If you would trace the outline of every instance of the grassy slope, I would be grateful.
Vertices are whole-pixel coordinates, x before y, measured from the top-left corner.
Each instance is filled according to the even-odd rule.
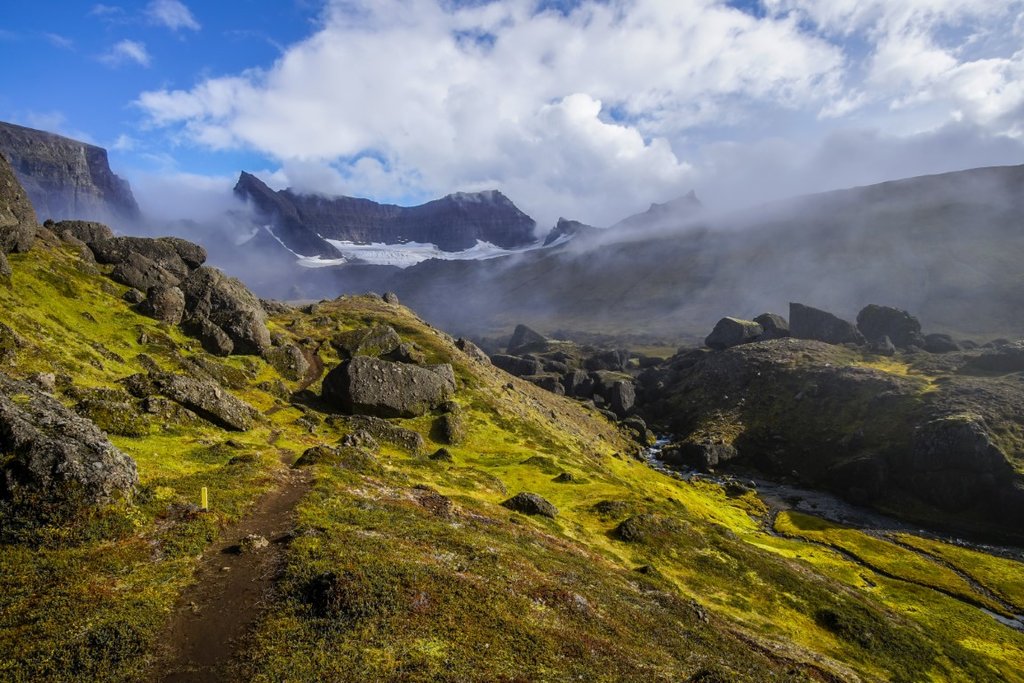
[[[314,315],[291,313],[274,318],[273,329],[291,337],[322,339],[341,329],[384,321],[425,350],[431,361],[454,363],[469,435],[447,464],[384,445],[377,455],[381,467],[364,473],[316,464],[317,487],[299,507],[300,524],[274,604],[243,649],[239,671],[255,680],[683,680],[703,670],[711,680],[817,677],[815,666],[840,676],[887,680],[1022,680],[1024,639],[958,598],[973,589],[941,571],[913,583],[878,573],[812,538],[777,536],[768,526],[766,511],[755,497],[728,498],[718,486],[669,479],[624,455],[629,446],[608,422],[573,403],[470,360],[405,309],[365,298],[350,298],[321,305]],[[341,423],[305,412],[274,396],[277,373],[259,359],[209,360],[192,340],[135,314],[118,298],[123,289],[92,273],[68,251],[42,247],[13,258],[13,286],[0,289],[2,319],[30,343],[4,371],[19,377],[47,370],[70,375],[78,386],[116,388],[118,379],[141,370],[140,352],[171,370],[191,355],[219,364],[239,395],[267,415],[246,434],[228,434],[203,423],[172,421],[165,427],[146,416],[148,435],[112,439],[138,461],[142,488],[135,507],[105,511],[71,529],[38,529],[29,542],[0,546],[0,679],[130,680],[145,677],[171,606],[195,567],[195,558],[225,523],[241,516],[262,490],[272,487],[283,457],[344,435]],[[525,518],[498,505],[523,489],[541,494],[560,508],[557,519]],[[1015,595],[1018,589],[1012,562],[978,578],[996,594]],[[211,487],[211,514],[191,515],[181,505],[197,501],[199,486]],[[613,531],[624,519],[644,513],[632,542],[619,541]],[[431,418],[401,421],[427,438],[429,454]],[[879,541],[843,530],[845,542],[859,546]],[[916,580],[924,570],[919,557],[905,564]],[[577,484],[552,481],[563,470],[577,476]],[[938,543],[928,551],[938,554],[960,550]],[[334,588],[324,606],[324,576]]]

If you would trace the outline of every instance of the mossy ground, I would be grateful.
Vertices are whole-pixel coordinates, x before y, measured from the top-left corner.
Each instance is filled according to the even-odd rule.
[[[714,680],[1023,680],[1024,635],[999,624],[964,599],[972,589],[955,571],[886,541],[804,520],[783,538],[769,528],[767,509],[751,494],[730,498],[717,484],[674,480],[629,457],[636,447],[598,413],[473,361],[405,309],[367,297],[351,297],[274,317],[271,329],[295,340],[326,340],[339,331],[377,323],[389,324],[433,361],[453,363],[466,438],[449,449],[453,462],[430,461],[432,416],[397,422],[427,440],[419,456],[385,443],[375,455],[380,466],[359,473],[326,464],[312,465],[317,485],[298,508],[299,523],[274,600],[239,653],[235,672],[245,680],[557,681]],[[202,422],[145,417],[145,435],[111,437],[139,466],[142,487],[133,506],[105,511],[71,528],[44,529],[0,548],[0,678],[7,680],[134,680],[147,678],[173,602],[191,579],[197,557],[227,523],[242,516],[290,459],[312,445],[333,444],[344,435],[342,423],[285,398],[301,384],[287,381],[259,358],[213,359],[180,333],[137,315],[118,298],[122,291],[65,250],[38,249],[11,259],[16,276],[0,293],[3,321],[29,342],[3,370],[21,378],[42,371],[69,375],[76,386],[116,388],[118,379],[145,370],[144,354],[165,370],[181,369],[190,359],[218,365],[232,391],[265,414],[251,432],[230,435]],[[1009,599],[1021,591],[1008,560],[971,562],[954,547],[930,541],[927,551],[954,563],[985,565],[973,578]],[[539,494],[559,508],[554,520],[513,514],[499,503],[522,490]],[[624,540],[613,531],[630,516],[653,526]],[[211,513],[191,511],[203,485],[211,489]],[[339,360],[325,343],[319,351],[328,369]],[[554,481],[562,471],[577,477],[572,485]]]

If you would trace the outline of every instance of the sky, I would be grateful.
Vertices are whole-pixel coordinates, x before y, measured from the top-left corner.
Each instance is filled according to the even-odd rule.
[[[976,166],[1024,163],[1024,0],[280,0],[91,2],[6,0],[0,8],[0,119],[61,133],[109,148],[113,169],[130,180],[143,206],[168,217],[216,207],[242,170],[254,172],[275,187],[413,205],[454,191],[499,189],[547,228],[561,215],[602,226],[695,189],[707,206],[728,209],[786,196]]]

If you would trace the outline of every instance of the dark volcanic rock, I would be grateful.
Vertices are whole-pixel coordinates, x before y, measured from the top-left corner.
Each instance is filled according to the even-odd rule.
[[[288,190],[275,192],[254,176],[243,171],[235,188],[236,195],[251,201],[260,213],[273,224],[276,235],[295,252],[305,255],[337,256],[338,252],[323,238],[365,243],[374,242],[397,243],[411,241],[433,243],[443,250],[456,251],[471,248],[479,239],[504,247],[524,246],[533,242],[535,223],[500,192],[458,193],[413,208],[378,204],[368,199],[298,195]]]
[[[207,256],[206,250],[201,246],[187,240],[175,237],[161,237],[156,239],[160,243],[168,245],[173,248],[183,263],[190,269],[195,269],[200,267],[206,262]]]
[[[969,360],[968,366],[978,370],[1007,373],[1024,371],[1024,340],[997,346],[991,349],[987,349],[980,355]]]
[[[128,183],[111,171],[105,149],[53,134],[6,123],[0,123],[0,152],[11,160],[11,165],[39,215],[44,219],[84,219],[104,221],[127,227],[139,221],[140,213]]]
[[[543,345],[548,341],[547,338],[522,323],[516,326],[507,346],[507,353],[510,355],[519,355],[530,347]]]
[[[154,389],[161,394],[187,408],[208,421],[229,430],[238,431],[246,431],[252,428],[256,413],[254,409],[213,382],[165,373],[155,373],[150,376]]]
[[[767,340],[785,338],[790,336],[790,327],[788,321],[780,315],[772,313],[764,313],[754,318],[754,322],[760,324],[763,330],[761,340]]]
[[[867,340],[877,340],[884,336],[889,338],[893,345],[899,348],[906,348],[910,346],[923,346],[924,339],[922,335],[920,322],[906,311],[892,307],[870,304],[859,312],[857,318],[857,327]]]
[[[557,516],[558,512],[557,508],[547,500],[537,494],[526,492],[522,492],[507,500],[501,503],[502,506],[514,511],[529,515],[538,515],[553,518]]]
[[[720,350],[755,341],[765,332],[759,323],[730,317],[720,319],[711,333],[705,340],[705,345],[713,349]]]
[[[296,381],[304,378],[310,370],[311,365],[304,351],[299,347],[293,344],[286,344],[268,351],[266,357],[267,361],[283,376],[287,379]]]
[[[937,333],[925,335],[923,347],[927,352],[936,354],[949,353],[961,350],[960,345],[955,342],[950,335]]]
[[[52,227],[53,232],[64,239],[69,236],[87,244],[114,238],[113,231],[105,224],[91,221],[71,220],[65,220],[54,223]]]
[[[337,334],[331,340],[331,344],[342,359],[349,359],[359,355],[368,356],[381,356],[389,354],[399,348],[402,343],[400,336],[390,325],[376,325],[371,327],[365,327]]]
[[[437,437],[437,441],[450,445],[457,445],[463,442],[467,435],[465,423],[460,413],[451,413],[440,416],[435,423],[434,431]]]
[[[381,417],[414,417],[422,415],[450,398],[453,390],[451,383],[441,374],[430,369],[362,356],[358,356],[337,366],[323,380],[323,397],[344,412],[352,414],[363,414]]]
[[[883,336],[869,343],[869,350],[873,353],[886,356],[893,356],[896,352],[896,348],[888,336]]]
[[[204,349],[209,353],[220,356],[228,356],[234,351],[234,344],[231,339],[221,328],[205,318],[193,316],[183,322],[182,327],[185,333],[198,339]]]
[[[486,353],[470,340],[465,338],[460,338],[456,340],[456,347],[476,362],[486,364],[491,364],[491,360]]]
[[[662,453],[661,459],[670,465],[691,467],[703,471],[712,470],[734,459],[739,455],[734,445],[726,443],[717,443],[705,440],[689,440],[665,449]]]
[[[33,207],[4,156],[0,153],[0,253],[25,252],[30,249],[35,239],[37,220]]]
[[[235,353],[261,355],[271,348],[270,335],[266,323],[266,314],[258,298],[238,280],[230,277],[216,269],[203,266],[193,271],[181,284],[186,300],[186,310],[190,316],[206,319],[224,331],[233,343]]]
[[[0,251],[0,277],[8,278],[13,275],[13,271],[7,258],[6,254]]]
[[[425,443],[424,439],[418,432],[395,425],[385,419],[364,415],[344,417],[344,424],[354,432],[364,432],[378,440],[386,442],[406,450],[415,455],[421,452]]]
[[[534,358],[526,358],[502,354],[496,354],[490,358],[492,364],[497,367],[515,376],[521,377],[528,376],[537,375],[543,372],[543,366],[542,362]]]
[[[825,311],[798,303],[790,303],[790,328],[791,336],[800,339],[807,339],[816,340],[831,344],[843,344],[848,343],[863,344],[865,340],[863,336],[854,325]]]
[[[552,373],[541,373],[534,375],[525,375],[521,378],[547,391],[560,395],[565,395],[565,389],[562,383],[560,375]]]
[[[56,400],[33,385],[13,380],[0,373],[0,452],[6,454],[0,469],[0,500],[22,513],[53,520],[70,519],[85,507],[105,504],[122,497],[130,497],[138,481],[135,462],[112,445],[101,431],[91,422],[73,413]]]
[[[146,298],[139,304],[138,309],[142,314],[160,321],[175,325],[181,322],[185,307],[185,298],[180,288],[173,286],[155,286],[149,288]]]

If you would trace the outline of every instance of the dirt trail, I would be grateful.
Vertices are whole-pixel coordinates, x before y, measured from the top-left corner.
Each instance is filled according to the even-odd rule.
[[[312,479],[308,472],[289,469],[280,485],[260,499],[249,516],[223,531],[221,540],[204,554],[193,585],[185,591],[177,604],[168,635],[169,652],[160,665],[158,679],[168,683],[227,681],[226,669],[235,653],[238,642],[254,624],[271,589],[294,524],[294,507],[311,487]],[[268,548],[240,553],[238,543],[250,533],[262,536],[271,542]]]

